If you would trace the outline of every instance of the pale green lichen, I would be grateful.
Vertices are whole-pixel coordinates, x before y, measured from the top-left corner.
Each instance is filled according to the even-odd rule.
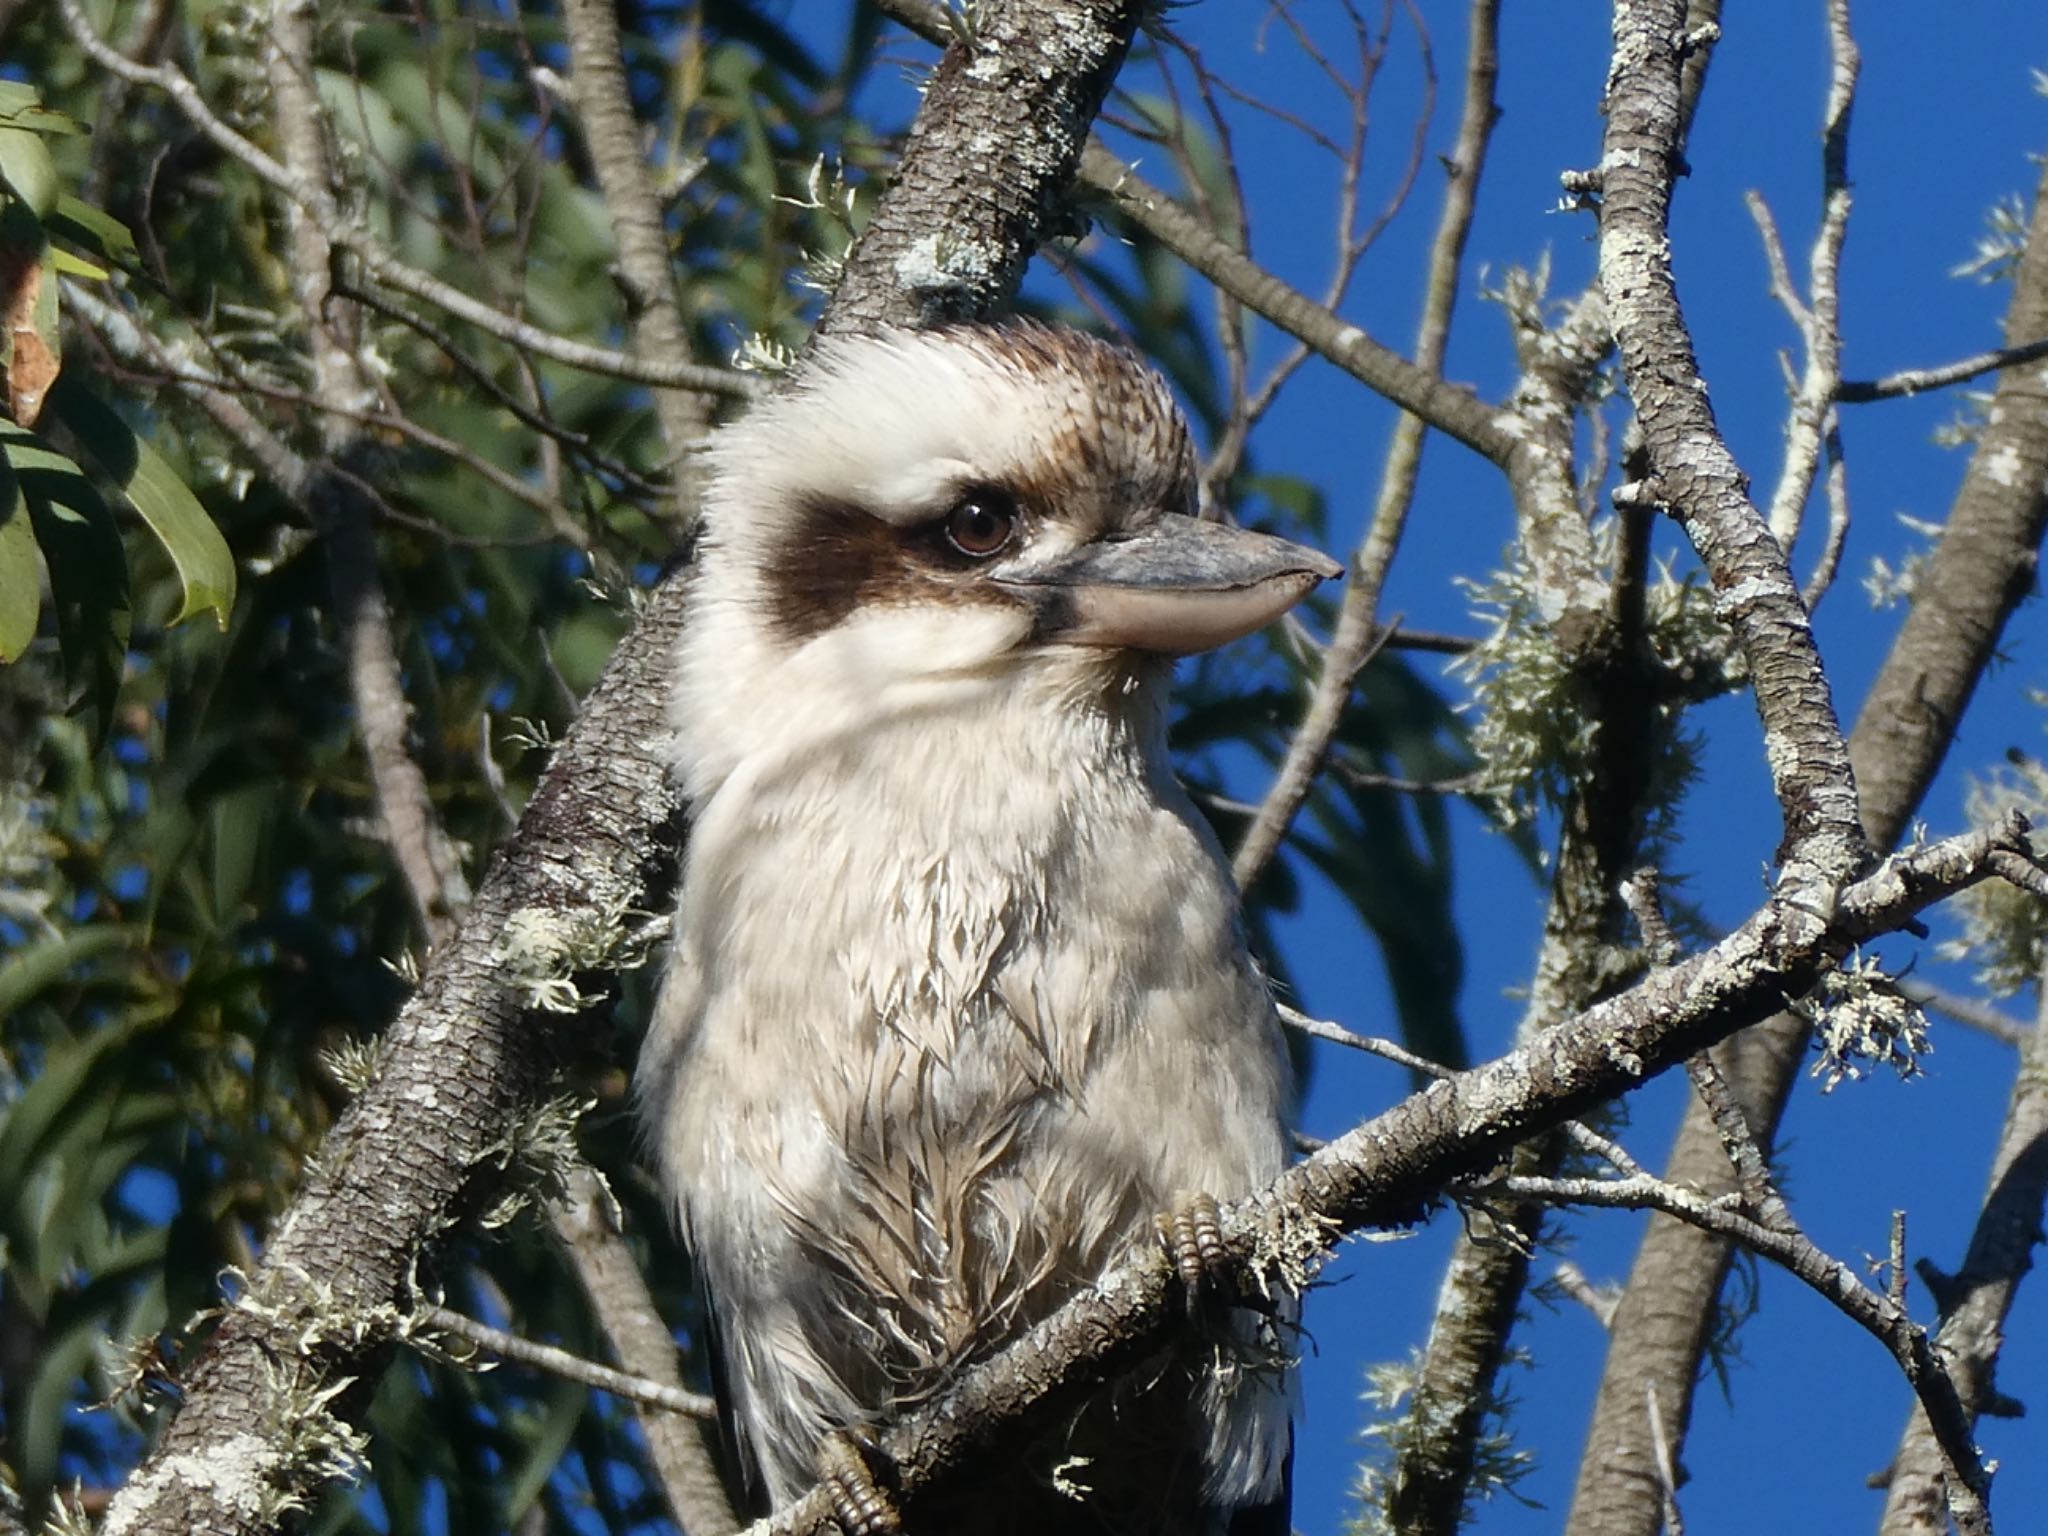
[[[1959,925],[1959,935],[1938,947],[1941,958],[1971,963],[1979,984],[1994,995],[2009,996],[2040,980],[2048,955],[2048,905],[2009,881],[1988,879],[1970,887],[1951,902],[1946,910]],[[2017,810],[2036,826],[2048,825],[2048,767],[2033,758],[2018,757],[1986,778],[1973,779],[1966,796],[1966,811],[1973,825],[1992,825]],[[2048,702],[2036,693],[2035,703]]]
[[[387,1042],[384,1036],[368,1037],[350,1037],[319,1053],[320,1064],[350,1098],[358,1097],[381,1077],[387,1054]]]
[[[82,1484],[75,1482],[69,1492],[56,1495],[41,1528],[42,1536],[94,1536],[95,1526],[84,1505]]]
[[[750,333],[733,352],[729,360],[731,366],[739,371],[775,376],[785,373],[794,365],[797,356],[793,349],[763,333]]]
[[[1872,556],[1861,585],[1874,609],[1881,610],[1911,600],[1930,553],[1931,542],[1941,531],[1940,524],[1899,514],[1898,521],[1920,539],[1919,544],[1903,553],[1896,567],[1884,556]]]
[[[494,944],[493,957],[503,968],[505,982],[529,1008],[561,1013],[578,1012],[601,1000],[602,994],[584,991],[577,978],[582,974],[630,969],[644,963],[650,935],[646,924],[628,924],[633,910],[623,897],[612,903],[567,911],[535,906],[520,908],[508,916]]]
[[[1543,806],[1562,806],[1575,786],[1587,782],[1598,739],[1597,683],[1574,665],[1546,623],[1543,592],[1532,564],[1518,547],[1505,569],[1482,581],[1463,584],[1486,631],[1473,649],[1452,663],[1450,671],[1472,687],[1472,746],[1482,762],[1475,787],[1510,825],[1525,820]],[[1727,630],[1713,614],[1711,595],[1660,565],[1644,593],[1644,642],[1669,675],[1713,673],[1731,682],[1738,675]],[[1695,772],[1697,743],[1680,725],[1684,702],[1676,689],[1650,706],[1654,744],[1648,797],[1654,840]],[[1612,533],[1608,524],[1595,541],[1604,562],[1611,556]]]
[[[596,1101],[562,1096],[536,1103],[514,1117],[486,1153],[486,1161],[499,1169],[502,1177],[494,1202],[477,1220],[486,1230],[503,1226],[537,1201],[558,1198],[564,1193],[571,1172],[583,1162],[576,1140],[577,1125]]]
[[[1827,1093],[1847,1079],[1860,1079],[1871,1066],[1889,1065],[1904,1079],[1920,1075],[1920,1058],[1932,1050],[1927,1018],[1918,1005],[1904,995],[1875,958],[1860,954],[1826,976],[1795,1009],[1810,1021],[1819,1055],[1811,1071]]]
[[[1453,1427],[1446,1416],[1454,1412],[1462,1415],[1464,1405],[1427,1407],[1415,1399],[1424,1379],[1424,1356],[1417,1350],[1406,1360],[1368,1365],[1361,1400],[1373,1416],[1359,1434],[1367,1449],[1352,1490],[1358,1508],[1347,1525],[1347,1536],[1397,1536],[1389,1505],[1395,1492],[1394,1473],[1403,1461],[1432,1445],[1449,1442]],[[1534,1469],[1534,1455],[1516,1447],[1506,1422],[1513,1401],[1496,1385],[1484,1407],[1485,1427],[1473,1443],[1471,1472],[1465,1486],[1463,1527],[1476,1504],[1501,1494],[1517,1498],[1516,1485]],[[1519,1363],[1527,1357],[1511,1349],[1503,1365]]]
[[[58,892],[55,858],[64,850],[61,841],[48,831],[52,802],[15,783],[0,784],[0,916],[49,937],[58,937],[58,930],[48,915]]]
[[[1985,216],[1985,227],[1975,243],[1970,257],[1950,269],[1950,276],[1988,283],[2004,280],[2014,272],[2027,243],[2029,222],[2026,201],[2017,193],[2008,193],[1991,206]]]

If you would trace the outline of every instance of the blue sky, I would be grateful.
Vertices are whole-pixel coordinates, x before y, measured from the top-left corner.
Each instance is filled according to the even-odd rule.
[[[1910,8],[1863,3],[1854,20],[1865,60],[1850,161],[1857,199],[1842,278],[1847,372],[1854,377],[1937,363],[1995,344],[2007,290],[1955,277],[1998,199],[2030,194],[2048,137],[2048,106],[2029,72],[2048,67],[2048,14],[2033,0]],[[1800,269],[1819,203],[1819,127],[1828,77],[1822,3],[1730,4],[1674,216],[1678,279],[1720,421],[1740,461],[1761,487],[1776,478],[1784,398],[1777,352],[1797,339],[1773,301],[1743,192],[1764,193]],[[1695,1531],[1870,1526],[1881,1504],[1863,1481],[1889,1459],[1910,1398],[1878,1346],[1794,1281],[1767,1271],[1725,1395],[1711,1381],[1701,1390],[1682,1505]],[[1977,1207],[2010,1080],[2010,1049],[1942,1024],[1927,1076],[1908,1085],[1877,1077],[1823,1094],[1802,1083],[1784,1127],[1788,1190],[1814,1238],[1850,1262],[1884,1250],[1892,1208],[1908,1210],[1909,1252],[1954,1265]],[[1505,7],[1501,107],[1469,255],[1493,274],[1549,256],[1556,295],[1576,293],[1593,273],[1590,217],[1556,212],[1559,172],[1596,161],[1610,12],[1586,0]],[[1423,1338],[1455,1217],[1397,1241],[1351,1244],[1310,1306],[1295,1525],[1312,1536],[1338,1530],[1347,1511],[1363,1363],[1402,1357]],[[1884,654],[1898,614],[1873,612],[1858,583],[1875,554],[1897,562],[1918,540],[1898,518],[1941,519],[1965,461],[1930,440],[1961,404],[1951,394],[1850,408],[1843,427],[1855,524],[1842,576],[1818,620],[1845,723]],[[1708,767],[1686,810],[1673,873],[1717,925],[1736,923],[1758,903],[1778,831],[1749,704],[1739,697],[1698,712]],[[1532,1304],[1520,1341],[1534,1362],[1511,1373],[1517,1440],[1537,1461],[1521,1492],[1542,1508],[1496,1499],[1475,1525],[1483,1533],[1555,1532],[1563,1518],[1602,1352],[1598,1328],[1583,1309]],[[1472,632],[1456,575],[1480,575],[1513,532],[1499,473],[1454,444],[1431,443],[1416,514],[1382,607],[1420,627]],[[1506,1048],[1535,951],[1544,893],[1476,814],[1459,814],[1458,907],[1468,940],[1465,1023],[1479,1055]],[[1343,374],[1311,364],[1255,440],[1260,466],[1312,478],[1329,495],[1336,552],[1346,553],[1364,521],[1393,413]],[[1238,109],[1231,115],[1259,259],[1301,287],[1319,291],[1327,269],[1335,172],[1287,125]],[[1208,1],[1173,9],[1172,21],[1239,88],[1333,128],[1338,102],[1264,7]],[[2048,685],[2039,603],[2025,607],[1922,814],[1936,833],[1962,825],[1963,769],[1990,766],[2009,745],[2045,749],[2027,689]],[[1376,951],[1335,897],[1314,892],[1280,935],[1305,1008],[1370,1033],[1390,1030],[1392,1013]],[[1438,186],[1431,161],[1409,208],[1369,257],[1344,316],[1399,349],[1409,345]],[[1322,1048],[1304,1118],[1310,1132],[1333,1135],[1393,1101],[1406,1087],[1397,1071]],[[1413,34],[1402,34],[1375,95],[1367,206],[1395,177],[1420,95]],[[2003,1464],[1994,1502],[2010,1529],[2048,1501],[2048,1463],[2026,1421],[1986,1422],[1980,1439]],[[1513,375],[1505,323],[1467,281],[1447,371],[1497,399]],[[2016,1309],[2000,1379],[2022,1400],[2048,1389],[2048,1303],[2037,1280]],[[1606,1214],[1572,1219],[1570,1257],[1597,1282],[1625,1274],[1642,1219]],[[1453,139],[1465,6],[1422,0],[1442,81],[1430,153]],[[1663,1161],[1684,1085],[1663,1080],[1631,1100],[1626,1143],[1648,1163]],[[1882,953],[1934,975],[1927,947],[1901,939]],[[835,34],[837,6],[817,10],[820,38]],[[1320,28],[1333,8],[1299,5],[1303,22]],[[1039,267],[1038,292],[1064,293]]]
[[[2048,117],[2028,71],[2048,65],[2048,15],[2028,4],[1942,8],[1858,7],[1864,69],[1850,160],[1857,198],[1843,274],[1847,372],[1865,376],[1995,346],[2006,289],[1953,278],[1997,199],[2032,190]],[[1783,398],[1777,353],[1797,340],[1773,303],[1742,193],[1761,189],[1800,265],[1819,202],[1818,125],[1826,88],[1826,43],[1818,4],[1731,5],[1674,215],[1678,279],[1721,423],[1744,467],[1766,488],[1777,472]],[[1877,1346],[1797,1283],[1768,1270],[1725,1397],[1712,1382],[1701,1389],[1682,1505],[1693,1530],[1872,1525],[1882,1498],[1862,1484],[1888,1460],[1909,1402],[1903,1382]],[[1892,1207],[1907,1209],[1910,1252],[1954,1264],[1979,1201],[2011,1074],[2008,1048],[1942,1025],[1928,1076],[1908,1086],[1877,1077],[1825,1095],[1802,1083],[1786,1122],[1788,1188],[1815,1238],[1850,1262],[1884,1250]],[[1495,271],[1550,255],[1558,294],[1575,293],[1592,274],[1591,220],[1555,210],[1558,171],[1596,161],[1608,31],[1605,5],[1507,6],[1498,126],[1469,252]],[[1423,1338],[1455,1217],[1396,1243],[1353,1244],[1308,1312],[1319,1351],[1307,1361],[1296,1526],[1310,1534],[1337,1530],[1346,1511],[1361,1362],[1400,1357]],[[1846,722],[1885,652],[1897,615],[1874,613],[1856,583],[1875,553],[1897,560],[1915,539],[1896,519],[1943,517],[1964,460],[1929,443],[1959,401],[1938,397],[1853,408],[1843,424],[1855,525],[1843,578],[1819,611],[1820,634]],[[1709,766],[1687,809],[1675,868],[1715,922],[1732,925],[1758,901],[1777,828],[1748,702],[1737,698],[1700,713]],[[1484,1533],[1556,1531],[1566,1508],[1604,1344],[1589,1314],[1534,1305],[1519,1341],[1535,1362],[1511,1374],[1518,1444],[1537,1458],[1522,1492],[1542,1509],[1496,1499],[1476,1523]],[[1470,631],[1465,601],[1451,579],[1511,536],[1510,510],[1496,473],[1453,444],[1432,443],[1413,528],[1383,604],[1418,626]],[[1459,848],[1459,909],[1469,944],[1466,1023],[1482,1056],[1507,1046],[1537,942],[1542,896],[1499,840],[1466,816]],[[1258,447],[1264,464],[1311,476],[1329,489],[1341,530],[1361,524],[1392,414],[1332,370],[1314,370],[1276,413]],[[1294,281],[1314,285],[1323,269],[1331,182],[1286,134],[1246,118],[1240,131],[1259,255]],[[1370,1032],[1385,1029],[1391,1009],[1373,957],[1335,900],[1315,898],[1281,936],[1308,1009]],[[2024,609],[1951,762],[1983,768],[2010,744],[2040,750],[2041,720],[2025,691],[2046,682],[2039,605]],[[1424,196],[1370,259],[1347,316],[1396,347],[1412,336],[1420,260],[1435,210]],[[1242,48],[1255,9],[1202,4],[1175,19],[1255,95],[1297,103],[1315,90],[1296,53]],[[1343,1130],[1404,1091],[1399,1074],[1324,1047],[1304,1119],[1319,1134]],[[1497,399],[1513,367],[1500,314],[1465,291],[1448,372]],[[2004,1463],[1995,1501],[2009,1524],[2048,1498],[2037,1427],[1987,1422],[1980,1439]],[[2015,1311],[2001,1381],[2022,1400],[2048,1386],[2048,1305],[2037,1284]],[[1571,1258],[1597,1282],[1625,1275],[1642,1219],[1605,1213],[1571,1220]],[[1627,1143],[1645,1160],[1661,1162],[1684,1097],[1670,1079],[1632,1099]],[[1446,86],[1431,149],[1449,146],[1463,6],[1426,5]],[[1952,765],[1923,809],[1935,832],[1961,825],[1963,776]],[[1397,69],[1374,106],[1390,161],[1406,128]],[[1928,960],[1906,940],[1884,949],[1892,961]]]

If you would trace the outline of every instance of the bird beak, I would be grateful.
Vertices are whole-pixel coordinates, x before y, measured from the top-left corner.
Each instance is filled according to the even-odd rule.
[[[997,584],[1029,604],[1037,615],[1037,638],[1045,642],[1140,650],[1178,656],[1209,650],[1251,633],[1278,619],[1321,581],[1341,575],[1344,567],[1320,552],[1272,536],[1168,512],[1138,530],[1112,535],[1058,556],[1040,567],[1015,567],[992,575]]]

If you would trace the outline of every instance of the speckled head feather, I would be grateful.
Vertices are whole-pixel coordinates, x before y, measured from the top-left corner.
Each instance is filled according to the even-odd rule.
[[[859,696],[864,710],[918,704],[922,686],[968,686],[1031,642],[1031,611],[946,544],[939,525],[967,493],[990,491],[1013,502],[1026,544],[1045,557],[1194,508],[1197,469],[1187,424],[1160,375],[1124,347],[1078,332],[1019,322],[824,338],[778,392],[719,434],[712,448],[695,600],[676,705],[691,790],[702,795],[759,739],[771,699],[823,695],[796,706],[827,729],[834,704]]]

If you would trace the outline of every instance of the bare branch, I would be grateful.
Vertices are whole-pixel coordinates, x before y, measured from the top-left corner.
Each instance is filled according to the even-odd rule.
[[[1992,1528],[1986,1501],[1989,1481],[1972,1439],[1971,1422],[1947,1363],[1928,1336],[1892,1298],[1866,1285],[1849,1265],[1825,1253],[1794,1225],[1767,1226],[1724,1204],[1658,1179],[1602,1180],[1549,1180],[1506,1177],[1492,1183],[1505,1193],[1570,1205],[1653,1210],[1733,1241],[1775,1263],[1816,1291],[1879,1341],[1896,1360],[1935,1429],[1935,1442],[1946,1463],[1951,1512],[1962,1536],[1988,1536]],[[1670,1458],[1669,1438],[1661,1434],[1660,1461]]]
[[[1923,1268],[1943,1317],[1934,1342],[1956,1382],[1963,1412],[1971,1422],[1996,1403],[1995,1373],[2007,1317],[2042,1236],[2043,1201],[2048,1199],[2048,1038],[2038,1013],[2035,1025],[2027,1030],[1981,1207],[1960,1270],[1944,1277]],[[1943,1451],[1944,1440],[1923,1408],[1912,1413],[1893,1459],[1879,1536],[1945,1536],[1949,1469]],[[1895,1255],[1895,1284],[1904,1285],[1902,1255]]]
[[[931,77],[890,192],[851,251],[818,333],[983,315],[1010,297],[1043,233],[1056,227],[1091,124],[1129,47],[1143,7],[1134,0],[1068,0],[1053,14],[994,1],[977,7],[972,40],[954,40]],[[978,217],[969,223],[957,219],[965,179],[972,179]],[[972,145],[964,159],[952,152]]]
[[[1806,610],[1779,545],[1745,492],[1746,481],[1717,429],[1682,316],[1669,260],[1668,215],[1681,121],[1680,86],[1684,0],[1619,0],[1615,13],[1615,61],[1609,84],[1600,209],[1600,275],[1650,464],[1650,481],[1618,489],[1617,503],[1666,505],[1682,523],[1717,589],[1717,613],[1733,627],[1748,663],[1785,832],[1780,880],[1815,922],[1822,922],[1833,893],[1866,857],[1854,777]]]
[[[2048,509],[2048,399],[2039,379],[2022,369],[2005,374],[1940,539],[1916,581],[1915,599],[1858,716],[1850,742],[1868,836],[1879,847],[1894,843],[1907,827],[1953,739],[1952,733],[2031,578]],[[1637,1257],[1618,1316],[1569,1525],[1590,1535],[1641,1529],[1656,1518],[1651,1475],[1633,1438],[1646,1381],[1656,1380],[1668,1417],[1677,1419],[1689,1401],[1727,1264],[1728,1246],[1708,1233],[1654,1219]],[[1724,1063],[1760,1138],[1772,1135],[1804,1056],[1806,1024],[1787,1014],[1730,1044]],[[2009,341],[2048,335],[2048,171],[2043,173],[2004,325]],[[1671,1183],[1711,1190],[1726,1183],[1726,1157],[1705,1111],[1689,1110],[1665,1176]]]
[[[679,306],[661,202],[643,152],[639,127],[630,100],[615,6],[601,0],[565,0],[561,20],[570,45],[574,101],[617,246],[617,275],[628,297],[633,353],[642,360],[679,359],[692,350]],[[655,408],[672,463],[682,465],[687,447],[704,437],[713,397],[700,389],[659,388],[654,393]],[[670,501],[670,531],[679,541],[687,538],[696,521],[695,490],[689,475],[676,474]]]
[[[1413,413],[1404,413],[1396,424],[1383,467],[1374,513],[1352,564],[1352,574],[1304,714],[1268,792],[1233,857],[1232,874],[1241,888],[1249,888],[1266,868],[1307,797],[1340,726],[1357,674],[1379,648],[1377,617],[1380,595],[1413,503],[1427,423]],[[1498,0],[1474,0],[1467,20],[1471,38],[1457,141],[1446,166],[1448,180],[1432,249],[1415,348],[1416,365],[1436,375],[1441,373],[1478,186],[1497,109],[1494,92],[1498,73]]]
[[[1863,403],[1909,397],[1932,390],[1953,386],[1992,373],[2017,367],[2048,357],[2048,339],[2040,339],[1975,354],[1952,363],[1928,368],[1903,370],[1872,380],[1843,381],[1837,388],[1835,398],[1840,403]]]
[[[1507,463],[1518,447],[1510,426],[1472,392],[1451,384],[1402,357],[1227,245],[1198,219],[1099,143],[1090,141],[1081,157],[1078,179],[1110,197],[1119,210],[1209,280],[1250,309],[1405,410],[1495,462]],[[943,9],[927,0],[877,0],[883,11],[923,35],[940,41],[948,36]]]
[[[1807,361],[1793,398],[1787,424],[1783,465],[1766,520],[1781,549],[1791,552],[1832,425],[1833,404],[1840,381],[1839,271],[1852,200],[1848,180],[1848,131],[1861,59],[1850,28],[1848,0],[1827,0],[1832,70],[1823,128],[1821,222],[1809,256],[1807,302],[1802,305],[1793,292],[1780,255],[1773,262],[1773,286],[1801,330]],[[1750,193],[1750,208],[1767,230],[1769,221],[1759,195]]]
[[[1459,1175],[1491,1165],[1518,1141],[1613,1097],[1774,1007],[1785,991],[1802,991],[1826,957],[1909,919],[1916,910],[1988,875],[1994,852],[2016,852],[2024,843],[2024,824],[2016,819],[1999,828],[1967,834],[1897,856],[1845,891],[1821,932],[1777,898],[1710,950],[1652,974],[1628,992],[1595,1006],[1488,1065],[1442,1080],[1351,1131],[1222,1214],[1222,1242],[1250,1295],[1274,1284],[1298,1285],[1336,1234],[1401,1219]],[[1043,1323],[878,1440],[906,1497],[965,1472],[1003,1434],[1040,1425],[1050,1413],[1147,1356],[1185,1315],[1171,1295],[1171,1264],[1156,1244],[1144,1244]],[[752,1536],[806,1536],[832,1528],[832,1501],[822,1486],[749,1530]],[[1900,1343],[1931,1393],[1947,1379]],[[1776,1234],[1745,1220],[1745,1227],[1784,1247]],[[1821,1275],[1817,1283],[1847,1292],[1837,1276]]]
[[[716,1405],[712,1398],[683,1391],[602,1365],[566,1350],[498,1329],[437,1304],[419,1308],[418,1319],[434,1332],[459,1338],[498,1358],[545,1372],[670,1414],[702,1418],[715,1417]]]
[[[637,1260],[619,1228],[611,1194],[596,1173],[585,1164],[570,1171],[564,1182],[564,1198],[551,1203],[549,1216],[615,1358],[657,1391],[658,1398],[632,1398],[638,1407],[665,1410],[636,1412],[651,1466],[680,1528],[690,1536],[724,1536],[740,1526],[716,1467],[715,1438],[705,1421],[715,1415],[714,1400],[683,1391],[675,1337],[657,1309]],[[673,1413],[688,1413],[690,1420],[677,1419]]]

